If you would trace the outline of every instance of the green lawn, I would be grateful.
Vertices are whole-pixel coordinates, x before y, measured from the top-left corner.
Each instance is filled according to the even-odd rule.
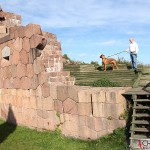
[[[15,126],[11,124],[4,122],[0,119],[0,150],[126,150],[127,144],[126,140],[125,131],[122,127],[122,129],[117,129],[113,134],[107,135],[104,137],[94,141],[86,141],[68,138],[65,137],[61,135],[58,131],[53,132],[43,131],[45,132],[40,132],[26,128],[18,126]]]

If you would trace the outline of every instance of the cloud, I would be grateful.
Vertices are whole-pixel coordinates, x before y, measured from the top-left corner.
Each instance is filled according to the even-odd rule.
[[[150,24],[150,11],[149,7],[150,5],[150,1],[146,0],[86,0],[85,2],[80,0],[71,0],[73,1],[65,0],[37,0],[39,1],[34,0],[28,1],[30,0],[6,0],[8,1],[2,0],[0,3],[4,11],[13,12],[22,16],[22,24],[25,25],[29,23],[33,23],[41,25],[42,30],[56,34],[61,42],[62,46],[62,50],[66,53],[72,52],[72,56],[78,58],[80,53],[82,52],[81,57],[84,59],[91,59],[91,50],[93,54],[98,52],[99,50],[112,49],[116,50],[112,53],[117,53],[117,50],[126,48],[128,44],[128,38],[131,36],[135,37],[136,40],[139,44],[139,48],[141,53],[140,56],[143,60],[149,62],[148,51],[150,48],[149,44]],[[106,50],[105,52],[108,56],[110,52]],[[84,57],[84,55],[88,55],[89,57]]]
[[[89,55],[86,53],[81,53],[80,52],[79,57],[84,57]]]
[[[48,0],[50,1],[46,0],[45,1],[41,0],[36,1],[36,0],[29,1],[25,0],[24,1],[16,0],[7,0],[7,2],[1,2],[3,7],[8,11],[17,12],[17,13],[22,15],[23,19],[23,24],[27,24],[28,22],[32,22],[40,24],[44,27],[58,27],[56,28],[65,27],[72,27],[95,26],[103,26],[107,25],[112,26],[128,26],[128,24],[133,24],[133,25],[137,23],[143,24],[144,23],[150,23],[150,16],[146,14],[150,14],[149,4],[150,6],[150,1],[144,0],[134,0],[130,1],[128,0],[124,1],[122,0],[118,0],[114,1],[110,0],[101,1],[97,0],[86,0],[86,2],[79,0],[74,1],[62,0],[54,0],[56,1]]]
[[[108,40],[110,41],[105,41],[100,43],[100,45],[112,45],[116,43],[116,41],[114,40]]]

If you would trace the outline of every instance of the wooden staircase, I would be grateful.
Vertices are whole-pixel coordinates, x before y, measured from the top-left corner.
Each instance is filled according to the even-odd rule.
[[[130,134],[131,132],[130,143],[130,149],[133,149],[140,148],[138,142],[140,140],[150,139],[150,96],[149,94],[147,95],[134,95],[133,103],[134,102],[133,108],[133,112],[131,125]],[[142,99],[138,99],[138,97],[142,97]],[[135,141],[137,141],[137,143],[135,146]]]
[[[137,82],[136,88],[133,88],[125,93],[123,94],[127,95],[131,95],[133,100],[133,108],[132,106],[133,111],[131,124],[130,133],[131,133],[130,140],[130,150],[150,150],[150,71],[149,67],[146,67],[141,73],[140,79],[138,79],[138,84]],[[148,143],[146,144],[144,146],[144,143]]]

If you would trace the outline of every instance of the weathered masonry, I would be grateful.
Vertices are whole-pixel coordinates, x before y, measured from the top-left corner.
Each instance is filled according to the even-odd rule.
[[[50,130],[52,131],[58,128],[60,129],[63,135],[84,139],[96,139],[106,134],[110,133],[116,128],[125,126],[126,121],[122,119],[122,115],[126,109],[126,103],[125,99],[122,95],[128,88],[97,88],[77,86],[74,85],[75,78],[70,77],[70,72],[63,70],[62,54],[61,45],[55,34],[42,31],[40,25],[33,24],[29,24],[25,26],[21,26],[21,16],[11,13],[1,11],[0,14],[0,118],[11,122],[17,124],[33,128]]]

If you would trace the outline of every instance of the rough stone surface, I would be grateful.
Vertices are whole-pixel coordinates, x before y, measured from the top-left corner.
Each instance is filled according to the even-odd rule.
[[[29,57],[26,51],[22,49],[19,54],[20,54],[20,60],[22,64],[28,64],[29,62]]]
[[[45,98],[50,96],[50,87],[48,83],[44,83],[42,86],[42,96]]]
[[[25,26],[21,26],[21,17],[12,13],[3,12],[6,19],[5,21],[1,21],[0,32],[0,49],[2,53],[0,53],[0,118],[7,120],[15,124],[19,124],[31,128],[41,129],[54,131],[57,127],[60,129],[63,135],[83,139],[96,139],[108,133],[112,133],[114,129],[125,126],[125,120],[121,120],[119,119],[126,109],[126,102],[122,94],[129,88],[94,88],[90,87],[74,86],[75,78],[71,77],[69,71],[63,71],[63,63],[61,45],[55,34],[42,31],[40,25],[33,24],[29,24]],[[6,34],[5,32],[6,27],[8,32]]]
[[[78,110],[77,103],[71,99],[69,98],[67,99],[63,102],[63,105],[64,113],[74,114],[78,114]]]
[[[19,51],[19,53],[22,49],[23,39],[18,37],[15,41],[14,44],[15,50]]]
[[[30,50],[30,43],[29,38],[25,37],[23,39],[23,49],[27,51],[28,53]]]
[[[17,75],[19,78],[24,77],[26,76],[27,72],[27,70],[26,65],[25,65],[21,63],[20,62],[17,66]]]
[[[28,24],[25,29],[25,35],[27,38],[31,38],[32,35],[37,34],[42,35],[41,27],[39,25],[33,24]]]
[[[65,100],[68,98],[68,87],[66,86],[58,86],[57,89],[58,95],[57,96],[58,100],[64,101]]]

